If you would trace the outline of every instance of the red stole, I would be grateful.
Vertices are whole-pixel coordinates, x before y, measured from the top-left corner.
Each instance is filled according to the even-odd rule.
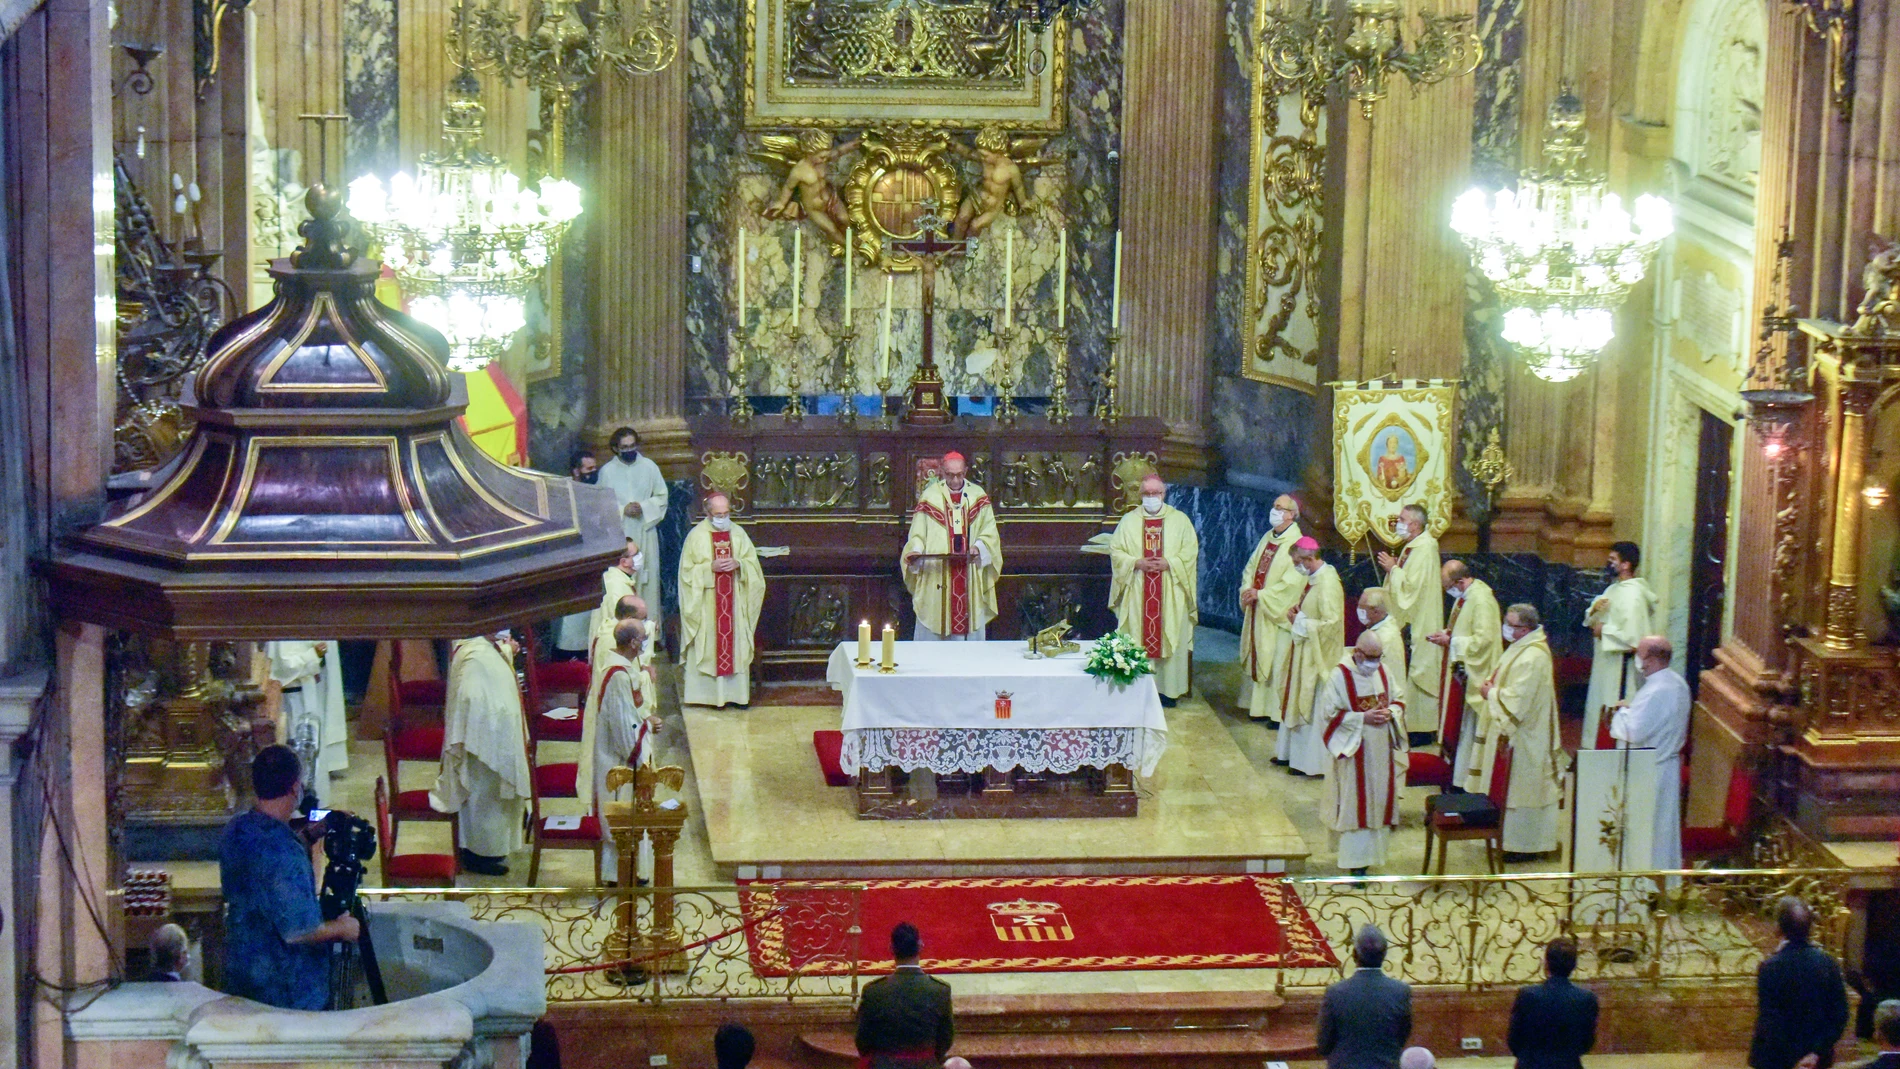
[[[1144,594],[1142,610],[1143,642],[1146,653],[1153,660],[1159,660],[1163,656],[1162,645],[1164,635],[1163,606],[1163,572],[1143,573]],[[1143,559],[1158,559],[1162,557],[1164,520],[1158,517],[1143,517]]]
[[[714,572],[714,592],[715,676],[730,676],[735,673],[734,630],[734,592],[736,571]],[[714,565],[733,560],[731,532],[712,531],[710,533]]]
[[[962,492],[948,493],[949,507],[945,518],[951,556],[947,562],[948,572],[947,609],[949,615],[947,635],[968,635],[970,631],[969,573],[967,523],[968,519],[962,508]]]
[[[1382,690],[1377,694],[1359,695],[1355,679],[1356,673],[1344,664],[1339,667],[1351,711],[1370,712],[1390,704],[1390,682],[1382,663],[1377,670]],[[1363,734],[1367,729],[1362,729],[1362,743],[1354,754],[1358,828],[1369,828],[1365,749]],[[1392,826],[1396,824],[1397,776],[1388,768],[1387,785],[1383,808],[1384,814],[1381,826]],[[1329,746],[1331,737],[1343,721],[1346,710],[1341,710],[1327,727],[1323,739]]]
[[[1440,730],[1448,720],[1448,712],[1453,706],[1454,697],[1448,687],[1453,680],[1452,674],[1453,660],[1450,651],[1450,643],[1448,639],[1441,660],[1440,687]],[[1457,619],[1465,603],[1462,597],[1455,600],[1450,615],[1445,624],[1445,630],[1448,636],[1452,633]],[[1463,686],[1459,686],[1455,700],[1461,707],[1464,700]],[[1453,739],[1450,743],[1455,747],[1459,740]]]
[[[1272,563],[1281,547],[1279,543],[1272,541],[1274,535],[1270,532],[1259,563],[1253,574],[1249,587],[1256,591],[1262,590]],[[1254,647],[1256,643],[1249,641],[1241,651],[1241,661],[1243,669],[1255,684],[1267,682],[1258,675],[1257,660]],[[1248,608],[1249,622],[1253,610]]]

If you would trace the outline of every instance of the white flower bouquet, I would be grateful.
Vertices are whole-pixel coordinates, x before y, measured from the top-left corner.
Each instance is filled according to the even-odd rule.
[[[1088,673],[1115,686],[1126,686],[1142,676],[1153,673],[1150,660],[1142,645],[1120,631],[1111,631],[1091,647],[1084,666]]]

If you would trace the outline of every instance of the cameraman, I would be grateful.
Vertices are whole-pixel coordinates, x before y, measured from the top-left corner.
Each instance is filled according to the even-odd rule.
[[[361,933],[358,920],[347,914],[326,922],[321,920],[314,873],[314,845],[290,825],[304,790],[299,760],[290,748],[277,744],[259,751],[251,766],[256,807],[235,817],[225,828],[220,843],[221,884],[225,909],[226,942],[225,991],[282,1009],[326,1010],[330,1003],[330,948],[324,944],[338,941],[355,942]]]

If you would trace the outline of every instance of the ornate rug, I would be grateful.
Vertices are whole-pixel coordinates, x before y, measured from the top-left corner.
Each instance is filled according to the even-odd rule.
[[[760,975],[836,975],[849,972],[849,929],[858,922],[863,973],[889,973],[888,932],[906,920],[922,932],[924,968],[942,973],[1334,967],[1337,959],[1295,892],[1278,878],[1250,875],[908,879],[866,880],[859,916],[853,917],[852,894],[837,882],[751,881],[739,884],[751,965]]]

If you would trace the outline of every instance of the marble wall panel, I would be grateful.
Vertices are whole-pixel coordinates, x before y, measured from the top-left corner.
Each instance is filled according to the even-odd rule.
[[[345,175],[351,178],[371,172],[387,177],[396,169],[400,154],[398,128],[399,60],[396,0],[352,0],[342,6],[344,82],[343,86],[344,110],[351,117],[345,131]]]

